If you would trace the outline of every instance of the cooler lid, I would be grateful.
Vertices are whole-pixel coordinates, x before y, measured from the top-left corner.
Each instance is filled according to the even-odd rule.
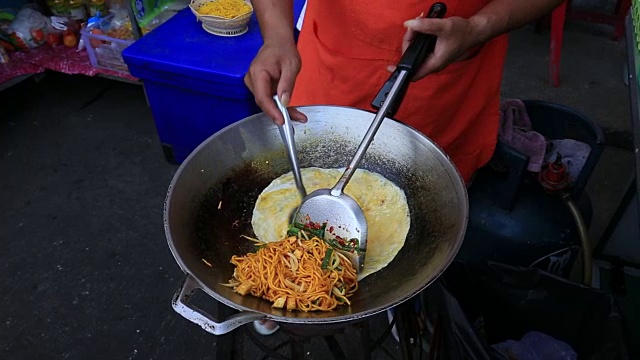
[[[166,22],[141,38],[128,47],[123,51],[123,57],[132,75],[145,80],[169,81],[174,82],[178,80],[176,76],[187,77],[191,80],[220,83],[227,85],[244,87],[243,77],[262,44],[262,40],[257,20],[254,13],[248,25],[248,32],[242,35],[233,37],[225,37],[210,34],[203,29],[202,25],[188,7],[179,12]]]

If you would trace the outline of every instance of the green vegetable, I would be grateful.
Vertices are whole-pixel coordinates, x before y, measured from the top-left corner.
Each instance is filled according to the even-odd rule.
[[[333,239],[324,239],[326,243],[330,245],[330,246],[339,250],[344,250],[342,251],[361,253],[366,252],[366,249],[360,248],[357,246],[345,245],[341,245],[337,240]]]
[[[333,253],[333,249],[332,248],[328,248],[326,252],[321,266],[322,270],[327,269],[327,267],[331,258]]]
[[[354,238],[349,241],[347,245],[341,245],[337,240],[333,239],[326,239],[324,238],[326,223],[319,229],[311,229],[307,227],[300,223],[295,222],[289,225],[289,228],[287,234],[289,236],[296,236],[301,237],[300,231],[303,230],[307,233],[319,238],[325,240],[325,242],[333,248],[344,251],[353,252],[360,254],[366,252],[366,250],[359,247],[359,243],[358,239]]]
[[[307,227],[300,223],[294,222],[295,223],[289,225],[289,229],[288,234],[291,234],[288,236],[298,236],[300,230],[304,230],[307,233],[322,239],[324,238],[324,234],[326,225],[327,224],[323,225],[321,229],[311,229]]]
[[[287,236],[299,236],[300,229],[295,227],[292,223],[290,226],[289,224],[289,228],[287,232]]]

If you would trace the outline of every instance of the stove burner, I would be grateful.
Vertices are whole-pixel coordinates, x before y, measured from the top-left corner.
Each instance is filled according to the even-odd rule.
[[[372,359],[374,352],[381,352],[391,359],[416,359],[416,350],[418,350],[417,358],[422,359],[422,348],[420,316],[416,316],[416,309],[412,301],[407,301],[395,307],[393,317],[390,322],[386,312],[349,322],[319,325],[280,323],[280,329],[272,335],[266,336],[258,334],[250,323],[224,335],[216,336],[216,345],[214,359],[244,360],[246,355],[251,359],[297,360],[302,359],[332,359],[339,360]],[[233,315],[236,311],[216,301],[215,314],[220,318],[226,318]],[[394,336],[390,337],[395,326]]]
[[[323,339],[335,360],[358,359],[371,359],[374,351],[379,350],[385,352],[390,358],[398,358],[394,353],[381,344],[389,337],[396,319],[388,323],[383,333],[374,340],[370,339],[371,334],[370,327],[372,319],[367,318],[361,321],[327,326],[286,324],[281,324],[279,339],[286,338],[274,345],[275,340],[257,334],[250,326],[241,328],[239,336],[245,336],[264,353],[263,359],[295,360],[307,358],[311,355],[314,358],[326,358],[327,354],[312,354],[308,353],[308,347],[313,339]],[[339,339],[340,335],[344,338],[345,346],[341,345]],[[290,357],[283,354],[288,348]]]
[[[250,354],[250,359],[263,360],[269,359],[282,360],[319,359],[351,360],[356,359],[372,359],[374,352],[381,352],[391,359],[415,359],[416,347],[421,348],[421,344],[415,312],[412,302],[407,302],[395,308],[395,315],[390,322],[385,312],[353,322],[322,325],[293,324],[281,323],[279,331],[269,336],[262,336],[256,332],[251,324],[242,327],[233,332],[236,352],[231,358],[238,360],[246,354]],[[395,327],[394,337],[401,339],[399,343],[389,336]]]

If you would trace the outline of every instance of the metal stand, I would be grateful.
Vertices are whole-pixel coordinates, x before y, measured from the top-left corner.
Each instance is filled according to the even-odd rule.
[[[370,320],[347,324],[342,326],[332,325],[325,327],[310,325],[299,325],[281,324],[281,332],[286,336],[286,340],[271,346],[267,345],[266,340],[259,335],[249,326],[242,327],[239,331],[239,337],[246,337],[264,354],[261,359],[296,360],[305,358],[307,348],[312,338],[321,339],[326,343],[334,360],[370,360],[374,351],[381,350],[392,359],[397,357],[382,345],[383,341],[388,338],[396,322],[395,318],[385,329],[383,333],[375,340],[370,340]],[[342,335],[345,340],[345,347],[341,346],[339,339]],[[289,349],[290,358],[281,353]],[[239,353],[233,359],[238,359]],[[402,355],[404,359],[412,359],[406,357]]]
[[[216,336],[215,354],[214,359],[233,359],[235,338],[237,337],[234,331],[232,331],[224,335]],[[235,310],[221,303],[216,301],[213,315],[218,319],[226,319],[236,313]]]

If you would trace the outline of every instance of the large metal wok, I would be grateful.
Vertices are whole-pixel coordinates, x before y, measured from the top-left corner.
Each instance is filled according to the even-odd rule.
[[[165,231],[169,246],[177,262],[186,275],[186,280],[173,298],[173,307],[181,315],[214,334],[223,334],[253,320],[268,318],[284,323],[323,324],[358,320],[385,310],[412,297],[436,279],[452,261],[462,242],[467,225],[468,203],[465,184],[448,157],[428,138],[411,128],[391,119],[385,120],[360,167],[382,174],[405,190],[411,214],[411,227],[403,248],[387,267],[361,281],[350,306],[344,306],[330,312],[291,312],[272,308],[268,301],[250,296],[242,296],[223,286],[232,276],[233,268],[229,261],[232,255],[243,254],[254,249],[253,244],[239,236],[253,234],[250,222],[254,205],[258,195],[273,179],[291,170],[277,128],[265,114],[261,113],[244,119],[221,130],[202,143],[180,166],[169,187],[164,210]],[[313,166],[334,168],[346,166],[375,114],[351,108],[330,106],[310,106],[300,108],[309,118],[308,124],[296,124],[296,139],[301,167]],[[217,300],[241,312],[227,319],[215,319],[191,304],[190,297],[196,289],[201,289]]]

